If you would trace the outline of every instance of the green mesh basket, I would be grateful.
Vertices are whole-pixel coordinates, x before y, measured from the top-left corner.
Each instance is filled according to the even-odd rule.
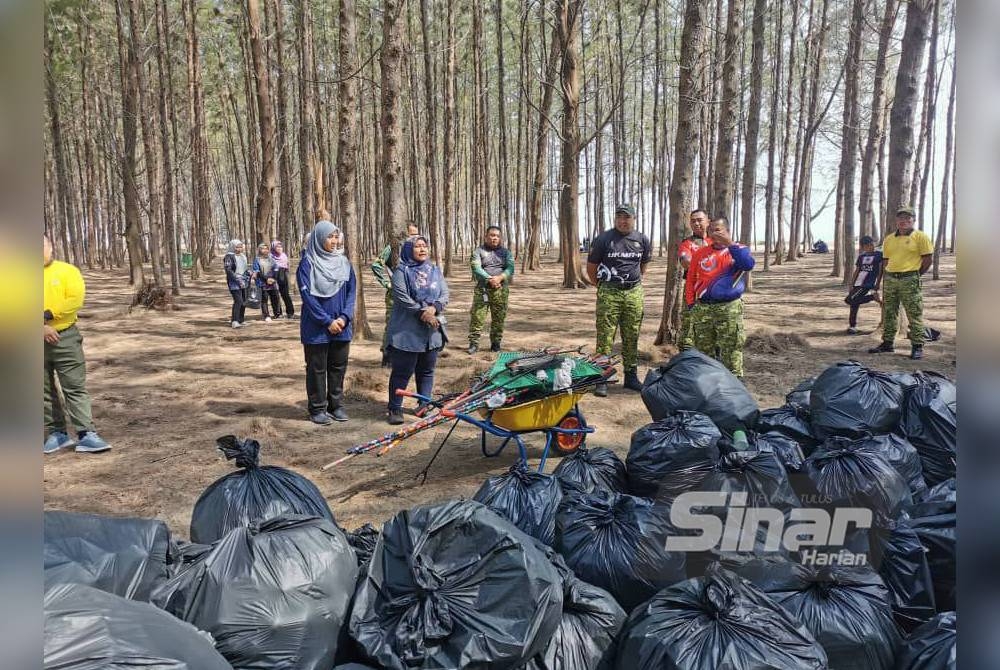
[[[530,358],[532,354],[525,352],[503,352],[499,356],[487,373],[487,377],[492,387],[502,387],[509,391],[519,391],[531,389],[543,390],[552,388],[554,376],[557,368],[543,370],[546,376],[546,382],[537,378],[536,373],[529,373],[517,379],[513,379],[519,372],[507,370],[506,367],[511,361],[523,358]],[[573,381],[601,375],[603,371],[599,366],[582,359],[576,359],[576,364],[571,374]]]

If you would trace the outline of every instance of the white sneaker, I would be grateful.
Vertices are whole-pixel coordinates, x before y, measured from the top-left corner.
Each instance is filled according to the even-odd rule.
[[[272,321],[271,317],[267,316],[269,317],[265,317],[264,322],[270,323]]]
[[[231,325],[233,329],[241,328],[242,326],[243,325],[236,321],[232,321]]]

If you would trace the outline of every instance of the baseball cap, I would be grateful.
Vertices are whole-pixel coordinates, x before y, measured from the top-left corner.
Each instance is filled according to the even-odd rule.
[[[915,215],[914,209],[909,206],[903,205],[898,207],[896,213],[897,216],[902,215],[907,215],[911,217]]]
[[[615,212],[616,214],[621,213],[627,214],[632,217],[635,217],[635,211],[632,205],[624,203],[617,205]]]
[[[870,236],[866,235],[861,237],[859,241],[861,245],[874,244],[874,239]]]

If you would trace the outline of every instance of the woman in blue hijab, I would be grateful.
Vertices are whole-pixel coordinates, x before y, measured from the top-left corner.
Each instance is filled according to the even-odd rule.
[[[401,248],[399,262],[393,273],[391,282],[393,305],[388,324],[388,344],[391,348],[391,371],[389,383],[388,422],[394,425],[403,424],[402,399],[395,394],[397,390],[406,388],[411,378],[416,377],[417,393],[430,396],[433,390],[434,373],[439,352],[448,340],[444,312],[449,300],[448,288],[440,269],[429,260],[430,252],[429,241],[419,234],[406,240]]]
[[[321,425],[328,425],[335,421],[348,421],[348,416],[342,406],[343,388],[349,354],[356,293],[356,278],[351,264],[344,252],[344,237],[339,227],[327,220],[321,220],[315,226],[307,241],[305,252],[297,270],[296,277],[303,304],[300,322],[300,331],[306,363],[306,383],[310,420]]]

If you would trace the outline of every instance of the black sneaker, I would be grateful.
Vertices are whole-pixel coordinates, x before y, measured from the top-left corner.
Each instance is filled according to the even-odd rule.
[[[603,382],[598,384],[594,388],[594,396],[603,398],[608,396],[608,384]]]
[[[496,341],[491,343],[490,351],[495,353],[501,351],[501,345],[499,341]]]
[[[912,346],[911,349],[910,358],[913,360],[919,360],[923,358],[923,346]]]
[[[860,332],[859,331],[856,327],[851,326],[846,330],[846,334],[849,335],[856,335]]]
[[[389,410],[387,420],[390,425],[399,425],[403,424],[405,420],[401,408],[396,410]]]
[[[349,418],[345,411],[342,407],[338,407],[328,412],[331,417],[336,421],[341,422],[345,422],[349,420]]]
[[[479,349],[477,344],[470,344],[467,350],[468,355],[473,355],[477,353]]]
[[[894,352],[894,344],[891,342],[882,341],[878,346],[869,349],[867,353],[889,353]]]
[[[638,392],[641,392],[643,387],[641,382],[639,380],[636,371],[625,371],[623,386],[627,389]]]
[[[321,412],[317,414],[310,415],[310,420],[314,423],[320,425],[328,425],[332,424],[334,420],[327,412]]]

